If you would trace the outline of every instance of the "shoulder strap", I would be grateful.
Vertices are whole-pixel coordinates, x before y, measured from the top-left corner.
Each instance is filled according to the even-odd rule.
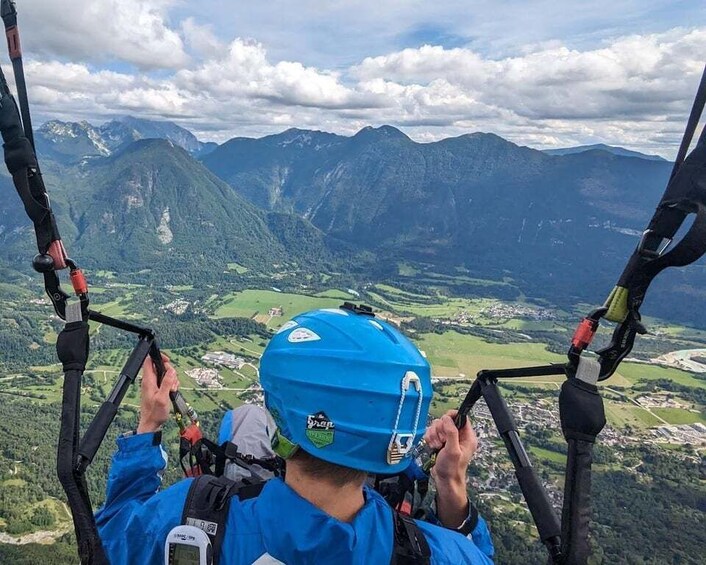
[[[412,518],[393,510],[394,538],[391,565],[429,565],[430,561],[431,551],[423,532]]]
[[[261,483],[250,485],[242,485],[223,476],[202,475],[193,480],[186,499],[182,515],[182,524],[194,526],[204,531],[210,538],[213,549],[213,565],[218,565],[231,499],[235,496],[242,500],[258,497],[265,483]]]

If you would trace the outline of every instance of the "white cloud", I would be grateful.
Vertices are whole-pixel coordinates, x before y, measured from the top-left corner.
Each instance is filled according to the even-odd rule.
[[[534,45],[511,57],[495,59],[467,48],[447,49],[437,46],[425,46],[367,58],[349,69],[326,70],[294,61],[271,61],[263,44],[239,37],[224,48],[211,29],[186,19],[181,25],[189,47],[196,56],[183,69],[147,74],[109,71],[84,64],[32,61],[27,65],[32,101],[44,117],[100,118],[126,112],[176,120],[208,139],[223,140],[234,135],[259,135],[295,126],[349,133],[363,126],[388,123],[401,126],[412,136],[424,141],[481,130],[495,132],[518,143],[544,147],[600,142],[628,145],[638,149],[674,155],[703,64],[700,58],[706,50],[706,29],[673,29],[663,33],[626,36],[592,49],[571,49],[557,41]]]
[[[167,12],[178,0],[73,0],[69,2],[62,0],[36,0],[21,4],[19,19],[25,49],[33,53],[90,61],[118,60],[134,64],[143,68],[177,68],[189,62],[181,37],[177,31],[170,28],[167,22]]]
[[[189,17],[181,23],[181,28],[186,44],[198,54],[206,58],[212,58],[219,57],[227,47],[223,42],[219,40],[211,26],[198,24],[193,18]]]
[[[667,33],[621,38],[605,48],[585,51],[571,50],[563,46],[555,46],[516,57],[499,60],[485,59],[471,50],[425,46],[384,56],[366,59],[351,71],[361,80],[384,79],[403,84],[432,85],[440,76],[486,104],[506,108],[521,116],[536,119],[567,118],[613,118],[632,114],[644,117],[659,116],[684,109],[684,105],[693,95],[695,80],[703,68],[701,57],[706,48],[706,29],[688,31],[677,29]]]
[[[213,59],[196,68],[177,72],[174,77],[175,84],[181,89],[197,96],[228,104],[243,100],[266,100],[277,106],[299,106],[326,109],[348,108],[375,104],[371,96],[343,85],[338,73],[307,67],[298,62],[283,61],[273,64],[269,62],[264,47],[256,42],[238,39],[233,41],[222,58]]]

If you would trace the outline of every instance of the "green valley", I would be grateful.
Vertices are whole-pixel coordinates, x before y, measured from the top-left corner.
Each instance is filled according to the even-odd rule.
[[[561,362],[569,337],[585,306],[562,310],[515,293],[511,279],[498,283],[473,279],[473,291],[460,296],[459,279],[429,272],[418,266],[381,282],[361,282],[341,274],[302,277],[296,270],[284,266],[276,278],[266,277],[254,271],[231,268],[217,286],[124,284],[116,273],[95,273],[94,308],[132,319],[149,319],[160,332],[162,345],[178,369],[182,391],[202,417],[205,429],[213,435],[225,410],[245,402],[259,402],[258,362],[269,336],[293,315],[308,309],[338,307],[344,300],[374,304],[379,316],[397,324],[414,339],[432,363],[436,396],[431,407],[435,416],[458,406],[478,370]],[[0,515],[0,557],[12,554],[12,544],[20,543],[35,552],[34,540],[64,545],[70,540],[68,515],[60,501],[63,495],[54,476],[54,446],[61,390],[60,369],[53,356],[53,343],[61,325],[49,315],[50,305],[20,285],[2,310],[4,323],[0,405],[5,413],[23,422],[20,433],[12,421],[5,421],[0,447],[4,452],[0,477],[0,498],[13,501],[12,510]],[[648,319],[654,335],[639,341],[633,355],[603,387],[609,425],[602,435],[597,474],[599,484],[612,474],[624,481],[641,480],[650,458],[668,458],[676,467],[704,460],[706,434],[689,426],[706,424],[706,380],[703,375],[652,362],[668,352],[706,348],[706,332]],[[473,414],[482,448],[468,475],[473,493],[490,518],[502,554],[511,556],[520,542],[526,555],[539,555],[530,518],[516,490],[512,471],[482,401]],[[565,448],[558,427],[556,396],[562,378],[556,377],[516,379],[501,386],[545,481],[559,501]],[[106,328],[94,329],[90,370],[85,375],[83,408],[87,418],[109,393],[132,340]],[[139,397],[136,385],[125,398],[121,413],[89,473],[95,504],[102,499],[113,436],[135,426]],[[171,452],[170,481],[177,480],[175,429],[171,423],[167,434]],[[683,477],[701,496],[706,493],[703,482]],[[603,542],[603,520],[598,515],[595,535]],[[506,528],[509,515],[516,527]],[[10,330],[24,326],[23,333]],[[598,340],[607,340],[608,330]]]

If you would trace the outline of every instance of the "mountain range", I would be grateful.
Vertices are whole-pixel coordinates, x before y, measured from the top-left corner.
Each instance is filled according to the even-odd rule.
[[[663,191],[672,165],[649,156],[595,148],[556,155],[519,146],[490,133],[473,133],[432,143],[416,143],[395,127],[365,128],[352,136],[296,129],[257,139],[236,137],[217,147],[204,144],[178,125],[125,118],[100,126],[50,122],[38,130],[37,144],[64,234],[88,261],[123,269],[142,265],[218,267],[230,260],[264,270],[273,263],[290,263],[324,270],[335,262],[391,273],[402,260],[449,272],[463,266],[473,277],[512,281],[528,296],[562,304],[601,301],[612,287]],[[706,271],[702,264],[666,274],[658,284],[660,300],[648,303],[657,315],[700,322],[693,304],[706,304]],[[0,202],[1,239],[8,254],[27,239],[18,201]]]
[[[164,122],[142,119],[130,116],[125,116],[110,121],[100,126],[96,127],[87,122],[64,122],[56,120],[46,122],[35,132],[35,143],[39,154],[66,164],[75,163],[85,159],[109,156],[137,140],[155,138],[168,140],[195,156],[203,155],[217,147],[217,143],[200,141],[191,132],[171,122]]]
[[[552,155],[566,155],[578,153],[582,153],[588,151],[603,151],[622,156],[659,161],[665,161],[665,159],[658,155],[650,155],[631,150],[626,149],[622,147],[614,146],[603,144],[594,144],[590,145],[586,145],[564,148],[543,150],[543,152]]]
[[[73,166],[60,165],[49,159],[43,159],[43,173],[60,230],[70,252],[80,259],[83,266],[131,273],[149,268],[157,275],[172,281],[211,280],[226,268],[227,263],[235,262],[252,267],[293,262],[314,269],[319,267],[318,261],[329,261],[335,249],[341,247],[302,218],[259,209],[245,200],[209,171],[185,150],[167,139],[142,139],[131,143],[110,156],[87,159]],[[0,199],[0,256],[13,265],[23,264],[34,254],[32,230],[17,197]],[[4,175],[0,179],[7,194],[14,193],[10,178]]]
[[[417,143],[393,127],[367,128],[350,137],[294,129],[260,139],[234,138],[202,158],[206,166],[259,208],[298,214],[328,235],[375,253],[388,262],[400,258],[447,268],[462,265],[475,276],[500,280],[510,276],[529,296],[545,298],[553,302],[600,301],[617,279],[628,255],[634,248],[665,187],[671,166],[667,161],[628,156],[600,150],[554,155],[519,146],[490,133],[474,133],[433,143]],[[668,286],[671,292],[680,287],[682,294],[673,297],[672,311],[696,296],[706,298],[689,277],[704,278],[703,269],[664,275],[680,282]]]

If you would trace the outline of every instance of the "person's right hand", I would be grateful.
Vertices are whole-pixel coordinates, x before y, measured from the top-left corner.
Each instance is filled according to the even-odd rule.
[[[478,447],[478,439],[468,419],[459,431],[453,423],[458,411],[453,410],[447,412],[439,419],[433,421],[427,429],[424,438],[427,444],[432,448],[438,451],[435,464],[431,472],[437,488],[437,516],[445,527],[455,529],[462,525],[469,514],[469,504],[466,489],[466,474],[468,465]]]
[[[169,418],[171,409],[170,392],[178,390],[179,384],[176,371],[166,355],[162,354],[162,358],[166,371],[160,387],[157,383],[157,370],[152,360],[148,355],[143,365],[141,393],[140,417],[136,433],[148,433],[158,431]]]
[[[457,414],[457,410],[449,410],[441,418],[433,421],[427,429],[424,438],[427,444],[438,451],[435,464],[432,470],[432,474],[437,482],[451,481],[456,480],[465,484],[466,471],[469,463],[478,448],[478,439],[469,420],[459,431],[453,422]]]

